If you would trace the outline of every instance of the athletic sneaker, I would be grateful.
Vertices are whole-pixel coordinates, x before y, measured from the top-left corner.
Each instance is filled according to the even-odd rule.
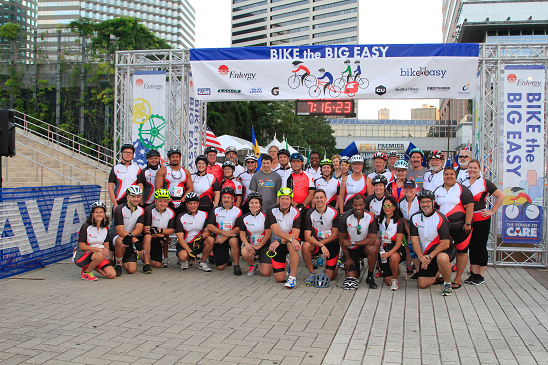
[[[323,257],[318,257],[317,262],[317,266],[320,267],[324,265],[324,261]]]
[[[484,277],[479,274],[475,274],[475,276],[472,282],[473,285],[480,285],[484,283],[485,281]]]
[[[249,267],[247,275],[250,276],[255,276],[255,271],[256,273],[258,266],[257,268],[257,264],[250,266]]]
[[[164,257],[162,263],[162,267],[167,268],[169,267],[169,259],[168,257]]]
[[[377,284],[375,282],[373,277],[367,277],[366,279],[366,283],[369,284],[370,289],[375,289],[377,288]]]
[[[209,267],[205,261],[201,262],[200,261],[199,268],[199,269],[204,271],[205,272],[210,272],[212,271],[210,267]]]
[[[407,275],[413,275],[414,271],[413,266],[411,265],[407,265],[406,271],[407,273]]]
[[[181,270],[187,270],[189,267],[189,261],[187,260],[183,261],[181,263]]]
[[[453,290],[452,292],[451,284],[449,283],[444,283],[442,295],[445,296],[449,296],[453,295]]]
[[[462,281],[467,284],[473,284],[474,279],[475,279],[476,274],[472,273],[471,274],[466,280]]]
[[[152,268],[150,264],[145,264],[143,267],[143,271],[145,274],[149,274],[152,273]]]
[[[234,265],[234,275],[239,276],[243,275],[242,274],[242,273],[241,269],[239,265]]]
[[[83,272],[80,279],[90,281],[94,281],[98,280],[93,274],[92,272],[86,273],[88,272]]]
[[[316,275],[315,273],[311,272],[310,272],[308,277],[307,278],[305,282],[306,286],[310,286],[313,285],[314,279]]]
[[[122,266],[120,265],[115,265],[116,276],[118,277],[122,275]]]
[[[296,278],[291,276],[290,276],[287,281],[285,285],[286,288],[291,289],[295,287],[296,283]]]
[[[391,279],[391,284],[390,289],[394,291],[400,290],[399,289],[399,285],[397,279]]]

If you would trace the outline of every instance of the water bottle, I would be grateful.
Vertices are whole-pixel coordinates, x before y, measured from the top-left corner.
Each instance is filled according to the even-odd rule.
[[[255,237],[256,236],[252,235],[250,237],[250,243],[251,245],[255,245]]]
[[[380,244],[379,255],[381,255],[386,252],[384,248],[384,242],[385,244],[383,237],[383,232],[381,231],[379,231],[379,236]],[[387,264],[387,260],[386,258],[382,258],[382,255],[381,258],[381,263],[385,264],[386,262]]]

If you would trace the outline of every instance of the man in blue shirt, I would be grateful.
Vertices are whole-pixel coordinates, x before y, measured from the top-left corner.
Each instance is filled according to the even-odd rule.
[[[332,74],[328,72],[326,72],[324,68],[320,68],[319,71],[322,76],[318,78],[318,80],[327,79],[329,81],[324,84],[324,94],[325,96],[325,92],[328,86],[332,84],[334,80]]]

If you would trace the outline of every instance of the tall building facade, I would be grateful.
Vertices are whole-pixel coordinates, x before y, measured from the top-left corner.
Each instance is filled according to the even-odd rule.
[[[195,40],[195,11],[188,0],[93,0],[89,1],[61,0],[40,0],[38,12],[38,29],[55,29],[58,24],[65,25],[82,17],[86,17],[96,21],[102,21],[119,17],[126,16],[139,18],[146,27],[175,48],[193,48]]]
[[[231,43],[232,47],[255,46],[308,45],[349,44],[358,44],[358,0],[232,0],[232,27]]]
[[[383,108],[385,109],[379,109],[378,112],[378,119],[381,120],[381,119],[385,120],[390,119],[390,109],[389,109]]]
[[[17,49],[14,51],[18,53],[17,59],[32,59],[32,47],[34,31],[37,25],[38,8],[38,4],[36,0],[10,0],[12,1],[4,0],[1,6],[0,15],[0,25],[8,23],[14,23],[21,26],[21,30],[16,40],[16,45]],[[0,45],[2,49],[9,49],[10,45],[8,40],[0,40],[4,44]]]
[[[442,12],[443,16],[443,41],[447,43],[523,43],[544,44],[548,42],[548,0],[485,0],[481,1],[465,0],[444,0]],[[455,119],[461,121],[467,120],[466,115],[471,114],[472,104],[467,100],[459,100],[445,99],[440,101],[440,119]]]
[[[429,104],[424,104],[423,103],[422,108],[415,108],[411,109],[411,120],[438,120],[439,118],[439,111],[435,106],[427,105]]]

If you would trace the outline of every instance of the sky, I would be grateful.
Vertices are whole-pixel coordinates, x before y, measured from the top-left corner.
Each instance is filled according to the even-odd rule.
[[[402,44],[425,43],[442,43],[442,0],[422,0],[418,3],[407,0],[359,0],[359,44]],[[231,0],[189,0],[196,12],[195,40],[195,48],[221,48],[230,47]],[[411,108],[419,108],[424,104],[439,106],[439,99],[418,100],[358,100],[358,118],[365,119],[378,119],[378,109],[390,108],[390,119],[410,119],[411,113]]]

